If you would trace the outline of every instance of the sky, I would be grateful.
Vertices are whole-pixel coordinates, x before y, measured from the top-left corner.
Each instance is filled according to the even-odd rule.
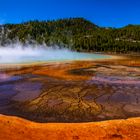
[[[0,24],[11,23],[19,23],[24,22],[30,20],[50,20],[63,18],[76,17],[81,17],[85,18],[98,25],[104,27],[121,27],[125,26],[129,24],[140,24],[140,0],[0,0]]]

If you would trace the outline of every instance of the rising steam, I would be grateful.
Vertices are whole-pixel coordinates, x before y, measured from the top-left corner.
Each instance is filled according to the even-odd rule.
[[[30,62],[49,61],[61,60],[73,58],[74,57],[74,53],[71,51],[67,49],[60,49],[58,46],[48,47],[45,45],[27,45],[23,45],[23,44],[18,42],[18,43],[11,44],[3,47],[2,45],[0,48],[0,63],[26,63]]]
[[[96,59],[103,58],[107,57],[107,56],[92,54],[84,53],[80,53],[72,51],[68,49],[63,48],[56,46],[48,47],[44,44],[40,45],[36,44],[27,44],[25,45],[19,42],[15,42],[17,43],[12,43],[8,45],[4,46],[0,46],[0,64],[19,63],[29,63],[33,62],[56,61],[71,60],[75,60],[92,59]]]

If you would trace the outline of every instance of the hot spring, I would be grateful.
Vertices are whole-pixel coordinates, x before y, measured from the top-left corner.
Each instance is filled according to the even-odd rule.
[[[0,64],[13,64],[26,63],[41,62],[58,61],[65,61],[70,60],[68,61],[79,60],[91,60],[108,58],[111,56],[98,54],[88,53],[84,53],[72,51],[68,49],[56,47],[57,46],[52,47],[48,47],[44,45],[37,45],[31,46],[33,45],[28,45],[24,46],[23,44],[17,43],[16,44],[8,45],[4,47],[0,47]]]
[[[44,45],[24,45],[20,43],[4,46],[0,46],[0,114],[19,116],[32,121],[41,122],[89,122],[106,120],[111,119],[121,119],[140,116],[140,67],[140,59],[136,58],[114,59],[107,59],[112,56],[89,53],[81,53],[54,46],[52,47],[48,47]],[[47,63],[53,61],[65,61],[62,63]],[[29,65],[13,65],[16,64],[26,64],[29,63]],[[31,64],[35,62],[44,62],[37,64]],[[92,61],[82,61],[84,60],[94,60]],[[102,61],[95,61],[99,59]]]

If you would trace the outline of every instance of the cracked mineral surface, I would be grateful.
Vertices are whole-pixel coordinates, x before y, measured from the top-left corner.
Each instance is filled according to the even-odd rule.
[[[81,61],[43,64],[37,65],[16,67],[11,69],[2,69],[0,73],[0,114],[10,115],[14,115],[22,117],[31,120],[39,122],[85,122],[106,120],[113,119],[120,119],[140,116],[140,59],[128,57],[124,59],[115,60],[85,61]]]

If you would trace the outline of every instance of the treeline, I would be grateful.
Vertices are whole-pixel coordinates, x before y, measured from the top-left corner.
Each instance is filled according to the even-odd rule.
[[[86,51],[107,52],[125,53],[134,52],[140,52],[140,26],[138,25],[129,25],[125,27],[117,29],[115,28],[102,28],[94,24],[89,21],[82,18],[70,18],[68,19],[64,19],[49,21],[31,21],[19,24],[6,24],[1,26],[0,29],[0,44],[3,46],[8,43],[10,43],[16,41],[17,39],[23,43],[34,43],[34,40],[35,41],[40,44],[44,43],[48,46],[57,45],[63,47],[67,47],[74,50],[79,51]]]

